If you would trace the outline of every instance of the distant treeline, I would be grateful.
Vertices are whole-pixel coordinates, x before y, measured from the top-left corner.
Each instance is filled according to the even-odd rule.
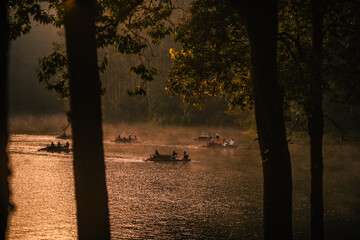
[[[102,101],[103,105],[103,117],[105,121],[124,122],[153,122],[163,124],[198,125],[202,124],[213,125],[225,125],[229,126],[236,125],[247,126],[251,122],[248,118],[252,118],[253,112],[232,112],[228,110],[228,106],[226,100],[222,97],[217,98],[213,97],[207,97],[202,108],[200,109],[188,104],[183,103],[181,96],[171,96],[165,93],[164,85],[168,72],[172,62],[169,52],[170,47],[174,47],[171,38],[167,38],[161,45],[154,47],[148,57],[151,65],[160,70],[154,81],[146,83],[147,96],[128,96],[127,91],[136,87],[140,82],[137,76],[130,73],[128,66],[138,64],[139,59],[135,56],[119,55],[115,55],[113,49],[110,48],[102,51],[100,54],[109,54],[109,64],[107,70],[101,76],[102,83],[105,90]]]
[[[153,53],[148,56],[150,63],[160,71],[159,75],[153,81],[146,84],[147,92],[146,96],[128,96],[127,90],[132,89],[141,83],[137,76],[130,73],[129,66],[137,64],[139,60],[136,56],[120,55],[116,55],[111,47],[101,51],[100,55],[107,53],[109,56],[109,64],[107,70],[101,76],[102,83],[105,90],[102,101],[103,107],[103,117],[105,121],[114,122],[152,122],[160,124],[199,125],[205,124],[209,125],[240,126],[246,128],[255,128],[255,122],[253,110],[247,110],[243,111],[238,110],[234,111],[229,110],[228,104],[224,96],[216,97],[206,97],[202,110],[191,105],[183,103],[181,96],[171,96],[165,93],[164,83],[172,63],[168,49],[176,47],[171,38],[167,38],[163,43],[157,46],[152,49]],[[331,98],[326,98],[324,105],[325,114],[327,118],[325,121],[326,132],[330,132],[339,131],[338,126],[344,131],[360,130],[360,106],[334,102]],[[302,120],[301,109],[294,114],[294,105],[290,105],[286,102],[285,112],[287,112],[287,127],[289,131],[305,131],[306,127],[305,115]]]

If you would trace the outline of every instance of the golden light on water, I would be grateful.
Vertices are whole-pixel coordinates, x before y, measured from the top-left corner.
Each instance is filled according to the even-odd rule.
[[[214,129],[198,129],[194,128],[118,125],[105,128],[104,144],[109,201],[111,232],[113,239],[210,239],[262,239],[262,173],[261,162],[257,146],[248,135],[237,129],[228,128]],[[9,221],[8,239],[77,239],[76,210],[74,191],[74,180],[71,154],[39,152],[37,150],[56,140],[53,135],[35,135],[15,134],[10,137],[9,151],[12,173],[10,186],[12,191],[11,201],[17,206]],[[343,219],[356,220],[356,211],[352,211],[360,200],[355,190],[345,187],[347,182],[351,182],[357,179],[359,163],[352,158],[360,155],[360,150],[355,151],[350,147],[327,156],[327,169],[324,179],[324,192],[327,209],[325,217],[326,221],[336,223],[330,232],[331,236],[338,237],[345,233],[340,231],[347,222]],[[308,201],[309,181],[308,174],[309,162],[304,160],[308,155],[307,144],[290,144],[292,155],[294,191],[294,231],[306,236],[308,232]],[[221,136],[235,139],[236,144],[250,149],[209,149],[193,139],[201,132],[219,132]],[[193,161],[185,163],[157,163],[144,161],[155,149],[164,154],[177,150],[178,154],[185,150]],[[117,135],[126,135],[130,132],[138,137],[141,143],[135,144],[115,143],[111,141]]]

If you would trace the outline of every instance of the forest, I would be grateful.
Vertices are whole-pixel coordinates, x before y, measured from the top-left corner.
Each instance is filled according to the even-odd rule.
[[[74,157],[75,188],[79,239],[110,239],[108,196],[106,188],[102,122],[152,123],[170,125],[198,125],[231,126],[254,129],[261,156],[263,180],[263,239],[293,239],[292,214],[292,182],[291,159],[288,145],[294,132],[304,132],[309,139],[310,185],[310,239],[324,239],[323,171],[324,167],[323,146],[324,134],[329,133],[343,141],[357,141],[360,127],[360,87],[358,83],[360,75],[360,2],[356,0],[335,1],[315,0],[300,1],[270,0],[237,1],[229,0],[133,0],[129,1],[115,0],[65,0],[29,1],[9,0],[1,3],[1,31],[3,35],[1,47],[1,124],[0,128],[1,192],[1,239],[6,237],[7,219],[10,211],[8,179],[10,173],[6,149],[8,142],[8,55],[10,43],[30,33],[34,22],[58,28],[59,42],[55,43],[50,54],[39,58],[36,73],[38,81],[57,98],[63,101],[72,129]]]

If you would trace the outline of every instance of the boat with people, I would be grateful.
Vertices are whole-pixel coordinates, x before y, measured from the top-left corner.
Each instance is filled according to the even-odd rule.
[[[114,142],[119,143],[133,143],[131,142],[135,143],[133,142],[137,143],[139,142],[137,136],[135,135],[132,139],[131,134],[129,134],[128,137],[120,137],[120,135],[119,135],[115,138]]]
[[[128,143],[132,142],[132,139],[122,138],[121,139],[115,138],[114,142],[121,143]]]
[[[200,133],[202,134],[193,140],[198,141],[213,141],[211,140],[219,141],[220,139],[220,135],[217,133],[216,133],[214,138],[209,132],[206,136],[204,133]]]
[[[211,142],[206,145],[208,147],[218,148],[216,147],[223,148],[236,148],[239,146],[227,144],[225,145],[220,142]]]
[[[235,145],[235,142],[233,138],[230,142],[227,142],[225,138],[218,141],[214,141],[212,140],[209,144],[208,142],[207,147],[220,147],[233,148],[237,148],[239,147]]]
[[[72,150],[69,147],[69,142],[65,142],[67,143],[63,146],[59,141],[57,145],[55,145],[52,141],[51,144],[48,146],[44,148],[39,149],[38,151],[43,151],[55,153],[59,153],[63,152],[68,153]]]
[[[186,150],[184,153],[183,157],[181,158],[178,157],[176,152],[174,150],[173,154],[169,155],[159,154],[157,150],[156,150],[154,154],[150,154],[150,157],[145,160],[146,161],[164,162],[188,162],[192,160],[188,157],[190,156],[186,154]]]

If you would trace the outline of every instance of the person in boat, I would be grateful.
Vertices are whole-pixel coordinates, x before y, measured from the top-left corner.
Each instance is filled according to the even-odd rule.
[[[134,139],[134,141],[137,142],[138,140],[135,134]]]
[[[65,145],[65,149],[69,149],[69,142],[67,141]]]
[[[227,144],[225,137],[222,141],[222,145],[226,146]]]
[[[155,154],[154,154],[156,157],[160,155],[158,151],[159,150],[155,150]]]
[[[119,134],[116,138],[116,139],[120,140],[121,138]]]
[[[55,148],[54,142],[51,142],[51,143],[50,147],[53,148]]]
[[[232,139],[229,144],[229,145],[233,146],[234,144],[234,139]]]
[[[57,145],[58,148],[62,148],[62,146],[60,142],[58,142]]]
[[[219,141],[220,137],[218,133],[216,133],[216,140]]]
[[[131,141],[131,134],[128,135],[128,140]]]
[[[208,133],[208,138],[211,139],[212,137],[210,133]]]
[[[174,159],[177,158],[177,154],[175,150],[174,150],[172,154],[172,158]]]
[[[184,158],[183,156],[184,160],[187,160],[189,156],[189,154],[188,156],[185,150],[184,153]]]

